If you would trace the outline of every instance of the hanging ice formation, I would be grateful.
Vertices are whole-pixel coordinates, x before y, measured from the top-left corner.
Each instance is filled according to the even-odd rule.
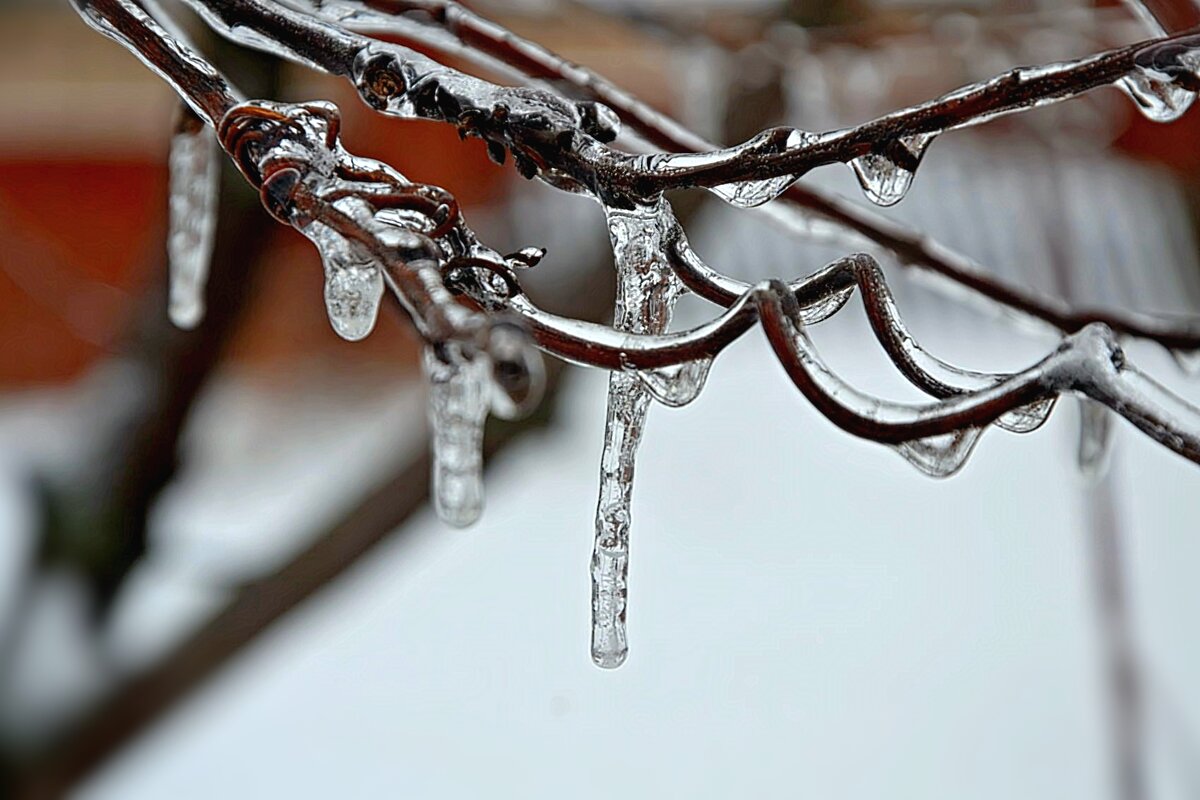
[[[481,353],[469,359],[456,347],[425,347],[422,364],[429,383],[428,414],[431,431],[433,460],[431,486],[435,509],[440,519],[457,527],[466,527],[476,522],[482,513],[484,494],[482,478],[483,454],[483,434],[489,406],[488,363]]]
[[[1112,413],[1101,404],[1088,398],[1080,398],[1079,404],[1080,414],[1080,431],[1077,456],[1080,470],[1086,479],[1093,482],[1102,479],[1110,463],[1113,444]]]
[[[179,122],[171,141],[169,159],[169,231],[168,235],[169,293],[168,311],[171,321],[180,328],[191,329],[199,324],[205,313],[205,291],[214,242],[218,201],[221,152],[213,132],[188,110],[181,110]]]
[[[611,372],[592,563],[592,659],[599,666],[610,669],[621,665],[627,657],[626,608],[632,489],[636,456],[652,396],[670,405],[681,405],[695,398],[707,377],[708,361],[647,373],[624,370]],[[614,328],[637,334],[665,333],[676,301],[684,289],[666,259],[667,239],[676,224],[669,205],[661,196],[654,205],[623,209],[605,209],[617,273],[617,286]]]

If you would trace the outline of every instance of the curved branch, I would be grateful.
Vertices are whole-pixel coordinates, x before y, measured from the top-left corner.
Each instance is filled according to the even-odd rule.
[[[820,359],[802,326],[795,325],[785,286],[778,284],[764,298],[760,311],[768,340],[792,381],[824,417],[851,434],[882,443],[900,444],[982,427],[998,420],[1002,415],[1070,391],[1082,393],[1108,406],[1156,441],[1192,461],[1200,464],[1200,436],[1186,431],[1200,430],[1200,410],[1179,398],[1125,362],[1124,354],[1108,329],[1098,323],[1066,338],[1057,350],[1037,364],[989,388],[919,407],[882,401],[857,392],[828,369]]]

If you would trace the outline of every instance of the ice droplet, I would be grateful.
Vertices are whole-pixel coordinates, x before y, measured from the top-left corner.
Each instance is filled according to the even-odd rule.
[[[642,378],[628,372],[616,371],[610,375],[608,401],[592,564],[592,624],[591,653],[594,663],[603,668],[618,668],[627,658],[626,621],[630,515],[636,454],[643,432],[651,395]],[[674,304],[683,288],[666,258],[669,235],[676,225],[669,206],[661,196],[655,204],[629,210],[605,208],[617,273],[617,294],[613,326],[631,333],[664,333],[669,324]]]
[[[926,475],[937,478],[944,478],[952,476],[964,466],[982,435],[984,428],[969,428],[951,434],[906,442],[896,445],[894,449],[898,452],[912,465]]]
[[[797,178],[793,175],[785,175],[771,179],[719,185],[712,188],[711,192],[729,204],[741,208],[750,208],[762,205],[774,199],[784,192]]]
[[[1150,120],[1157,122],[1171,122],[1180,118],[1191,107],[1196,94],[1171,80],[1139,67],[1139,68],[1119,80],[1116,85],[1131,98],[1141,113]]]
[[[925,152],[933,138],[934,134],[922,133],[904,137],[887,142],[879,152],[872,152],[852,160],[850,164],[866,196],[875,203],[882,206],[894,205],[904,197],[911,185],[915,173]]]
[[[489,402],[489,364],[485,357],[467,358],[453,346],[448,345],[440,350],[426,346],[423,356],[423,367],[429,382],[428,416],[431,429],[433,462],[431,476],[431,490],[437,515],[446,524],[464,528],[477,521],[483,510],[482,455],[483,435]]]
[[[171,322],[181,329],[195,329],[205,314],[205,291],[214,244],[219,195],[220,153],[215,135],[189,111],[184,111],[171,142],[169,158],[169,219],[168,254],[170,283],[168,311]]]
[[[1089,482],[1095,482],[1101,479],[1107,471],[1111,456],[1113,438],[1112,433],[1112,415],[1104,405],[1088,398],[1080,398],[1080,432],[1077,456],[1080,471]]]
[[[1033,432],[1039,428],[1047,421],[1055,406],[1057,397],[1049,397],[1018,408],[999,417],[995,424],[1005,430],[1021,434]]]
[[[713,359],[703,359],[665,368],[634,371],[641,384],[655,400],[670,407],[682,407],[692,402],[698,397],[704,386],[713,363]]]
[[[844,289],[832,293],[815,303],[801,308],[798,315],[801,323],[807,325],[816,324],[826,320],[842,309],[854,294],[854,286],[849,286]]]

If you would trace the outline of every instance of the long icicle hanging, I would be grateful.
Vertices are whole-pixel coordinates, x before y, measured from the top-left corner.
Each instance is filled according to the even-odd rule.
[[[628,650],[626,626],[630,521],[635,461],[652,395],[638,375],[632,371],[618,370],[610,373],[607,412],[591,570],[592,582],[592,660],[602,668],[616,668],[625,662]],[[660,197],[656,205],[637,207],[631,210],[606,208],[617,273],[617,287],[614,323],[616,329],[638,334],[661,334],[668,328],[674,305],[683,288],[666,258],[666,239],[675,223],[666,200]]]

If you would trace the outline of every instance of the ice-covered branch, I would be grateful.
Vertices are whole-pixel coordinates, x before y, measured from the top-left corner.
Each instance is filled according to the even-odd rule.
[[[1146,336],[1179,351],[1200,347],[1200,329],[1112,315],[1079,313],[985,278],[964,260],[897,226],[791,183],[821,163],[849,162],[875,201],[899,199],[930,140],[940,133],[1117,83],[1158,120],[1182,113],[1199,87],[1200,39],[1189,35],[1167,37],[1058,65],[1018,70],[851,129],[816,135],[788,128],[771,129],[740,146],[719,150],[595,76],[449,2],[438,0],[314,3],[304,0],[186,0],[211,26],[233,40],[351,80],[366,103],[388,115],[444,121],[485,140],[496,162],[512,157],[522,175],[596,198],[604,207],[619,282],[612,327],[557,316],[535,306],[522,290],[518,272],[539,262],[545,252],[532,248],[504,257],[479,241],[463,219],[453,195],[438,187],[414,183],[384,163],[354,156],[341,147],[339,111],[330,103],[241,102],[218,71],[156,21],[138,0],[73,0],[82,15],[165,77],[199,116],[179,128],[172,163],[173,233],[181,322],[192,322],[203,271],[189,256],[202,257],[213,200],[206,122],[273,216],[313,241],[325,264],[325,303],[335,332],[351,341],[369,335],[388,289],[425,339],[424,367],[430,383],[434,503],[445,521],[468,526],[482,512],[481,435],[489,411],[508,417],[528,411],[541,393],[541,362],[532,345],[562,359],[612,371],[592,566],[592,657],[603,667],[623,663],[633,471],[651,400],[678,407],[698,397],[714,358],[750,328],[761,326],[787,374],[819,413],[851,434],[893,447],[925,473],[945,477],[961,467],[988,425],[1023,433],[1038,428],[1061,393],[1076,393],[1106,406],[1176,453],[1200,463],[1200,412],[1127,364],[1115,334]],[[743,284],[709,267],[692,251],[663,191],[705,186],[736,206],[760,205],[781,195],[965,286],[1071,333],[1048,357],[1014,375],[977,372],[949,365],[923,349],[906,329],[878,263],[867,254],[850,255],[798,280]],[[934,399],[920,406],[891,402],[858,392],[821,361],[805,329],[842,309],[857,288],[877,340],[904,377]],[[411,49],[366,37],[337,22],[355,26],[392,26],[419,38],[436,30],[438,46],[479,47],[486,57],[537,81],[566,80],[594,98],[575,102],[543,88],[508,88],[459,72]],[[668,332],[674,301],[689,289],[726,310],[693,330]],[[642,137],[686,153],[637,155],[607,145],[629,121]],[[379,8],[424,14],[427,24],[381,13]]]
[[[403,46],[380,42],[268,0],[187,0],[224,34],[248,46],[259,47],[353,80],[366,103],[385,113],[451,122],[465,133],[485,139],[498,161],[510,151],[519,170],[529,178],[536,174],[555,182],[567,179],[610,203],[648,202],[666,189],[709,187],[737,206],[761,205],[782,193],[790,184],[815,167],[836,162],[851,164],[871,199],[887,206],[904,195],[929,143],[941,133],[1076,96],[1102,86],[1119,85],[1151,119],[1172,120],[1186,109],[1200,84],[1200,36],[1180,34],[1131,45],[1062,64],[1017,69],[986,82],[965,87],[939,98],[846,130],[815,134],[789,128],[770,129],[744,144],[722,150],[639,157],[605,146],[617,132],[601,107],[566,102],[550,92],[502,87],[446,67]]]
[[[525,79],[546,90],[565,84],[586,98],[602,103],[617,113],[626,134],[631,132],[650,146],[669,151],[699,151],[716,149],[714,145],[588,68],[569,61],[450,0],[288,0],[292,5],[319,13],[359,32],[385,33],[439,52],[461,58],[480,67]],[[989,276],[967,258],[889,218],[885,218],[808,185],[796,183],[787,188],[778,201],[762,208],[792,230],[805,231],[812,216],[891,250],[903,263],[930,271],[993,302],[1066,333],[1074,333],[1093,323],[1102,323],[1118,334],[1152,340],[1175,352],[1186,355],[1200,347],[1200,324],[1193,320],[1172,320],[1111,310],[1076,309],[1056,299],[1039,296]]]

